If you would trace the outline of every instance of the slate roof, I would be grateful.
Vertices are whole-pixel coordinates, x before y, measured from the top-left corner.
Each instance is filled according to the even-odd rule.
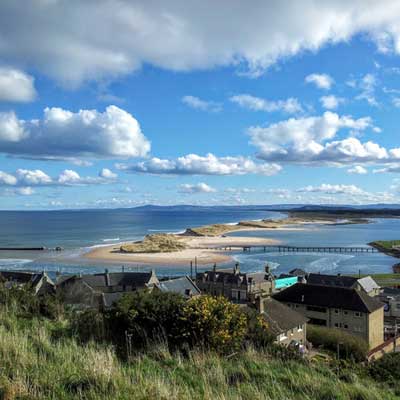
[[[297,327],[306,323],[308,319],[303,315],[293,310],[287,306],[272,298],[268,298],[264,300],[264,310],[263,315],[267,322],[272,332],[276,335],[286,332],[293,328]]]
[[[39,273],[27,271],[0,271],[0,280],[1,282],[2,278],[6,281],[13,281],[22,284],[27,284],[29,283],[33,285],[37,285],[43,277],[45,273]]]
[[[383,303],[360,290],[334,286],[329,286],[315,285],[298,283],[280,292],[277,293],[272,297],[279,301],[317,306],[330,308],[334,308],[370,313],[377,310],[383,306]]]
[[[184,276],[179,278],[166,280],[164,281],[160,281],[156,286],[163,292],[171,292],[178,293],[186,297],[190,297],[187,292],[190,291],[191,295],[200,295],[201,293],[200,289],[197,286],[188,276]]]
[[[132,292],[114,292],[110,293],[102,293],[103,306],[106,308],[108,308],[112,307],[115,302],[116,302],[124,295]]]
[[[231,269],[218,269],[214,271],[208,271],[197,274],[197,279],[201,280],[204,275],[207,277],[207,281],[223,282],[228,283],[235,284],[239,282],[243,282],[247,283],[251,279],[255,283],[259,283],[268,280],[268,275],[264,272],[245,273],[239,272],[235,272]]]
[[[289,274],[293,276],[293,275],[296,276],[305,276],[307,274],[305,270],[298,268],[296,268],[289,271]]]
[[[352,288],[357,282],[357,278],[351,277],[350,276],[332,275],[311,273],[306,276],[307,283],[310,284],[329,286],[335,286],[339,287]]]
[[[61,285],[73,279],[81,279],[88,285],[93,288],[98,289],[104,288],[112,286],[123,286],[144,287],[154,275],[152,272],[118,272],[114,273],[109,273],[89,274],[80,276],[74,275],[66,279],[62,279],[59,283]],[[108,275],[109,283],[107,286],[107,280],[106,275]]]

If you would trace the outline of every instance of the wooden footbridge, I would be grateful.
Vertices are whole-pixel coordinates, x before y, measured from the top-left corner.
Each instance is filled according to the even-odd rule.
[[[242,246],[220,247],[215,248],[219,250],[225,250],[227,251],[240,249],[244,252],[251,252],[251,250],[255,250],[267,252],[278,252],[283,253],[296,252],[323,253],[376,253],[380,251],[370,246],[363,246],[365,247],[358,246],[354,247],[354,246],[349,247],[345,246],[300,246],[270,245],[265,246],[261,245],[252,245],[250,246]]]

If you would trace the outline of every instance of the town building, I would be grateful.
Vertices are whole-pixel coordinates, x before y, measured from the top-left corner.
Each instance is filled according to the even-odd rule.
[[[274,299],[282,302],[296,311],[301,313],[309,319],[309,323],[336,329],[355,335],[364,339],[368,344],[369,348],[373,348],[384,342],[384,314],[383,310],[384,306],[378,299],[367,295],[364,291],[345,287],[316,285],[310,284],[298,283],[284,290],[273,295]]]
[[[349,276],[337,275],[331,275],[315,273],[309,273],[304,276],[305,282],[309,284],[316,285],[339,287],[355,289],[362,290],[370,296],[378,296],[381,289],[379,285],[369,276],[358,278]]]
[[[306,326],[307,318],[302,314],[294,310],[282,303],[270,297],[264,298],[259,297],[256,302],[258,310],[265,319],[268,325],[269,330],[271,331],[276,338],[276,343],[288,346],[297,346],[306,344]]]
[[[166,292],[177,293],[181,295],[187,299],[201,295],[201,291],[195,283],[189,276],[182,277],[164,280],[161,279],[158,284],[155,285],[154,289],[162,292]]]
[[[146,289],[152,290],[159,281],[154,271],[148,272],[122,272],[110,273],[106,270],[104,273],[83,275],[74,275],[60,278],[57,282],[57,292],[59,292],[65,304],[70,305],[77,309],[110,307],[126,293],[133,292],[137,290]]]
[[[39,295],[51,294],[55,292],[55,284],[47,274],[46,272],[15,271],[0,271],[0,283],[2,282],[6,288],[19,287],[28,287],[32,289],[35,295],[41,296]]]
[[[266,294],[272,294],[275,287],[274,277],[267,265],[264,272],[246,273],[240,271],[239,264],[236,264],[233,269],[218,269],[215,265],[213,269],[205,272],[197,273],[196,278],[196,283],[202,293],[217,296],[224,296],[236,303],[245,303],[253,300],[258,296]]]
[[[397,336],[400,332],[400,289],[398,288],[384,287],[382,291],[379,296],[380,301],[384,304],[384,315],[385,335],[387,338]]]

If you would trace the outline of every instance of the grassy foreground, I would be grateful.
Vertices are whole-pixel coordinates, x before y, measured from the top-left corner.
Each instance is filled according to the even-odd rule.
[[[371,399],[398,399],[393,390],[376,382],[360,373],[349,369],[338,373],[323,363],[304,363],[297,361],[282,361],[253,350],[229,357],[223,357],[212,353],[192,352],[186,357],[171,354],[162,346],[145,354],[133,356],[129,363],[119,360],[111,346],[91,344],[81,346],[69,332],[67,322],[54,322],[39,318],[25,319],[0,310],[0,399],[148,399],[296,399]]]

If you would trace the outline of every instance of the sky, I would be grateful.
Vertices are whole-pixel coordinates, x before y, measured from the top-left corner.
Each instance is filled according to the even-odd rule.
[[[0,5],[0,209],[49,209],[130,207],[147,204],[241,205],[252,204],[352,204],[399,203],[400,185],[400,144],[398,128],[400,117],[400,2],[393,0],[318,1],[314,0],[226,1],[96,0],[1,0]]]

